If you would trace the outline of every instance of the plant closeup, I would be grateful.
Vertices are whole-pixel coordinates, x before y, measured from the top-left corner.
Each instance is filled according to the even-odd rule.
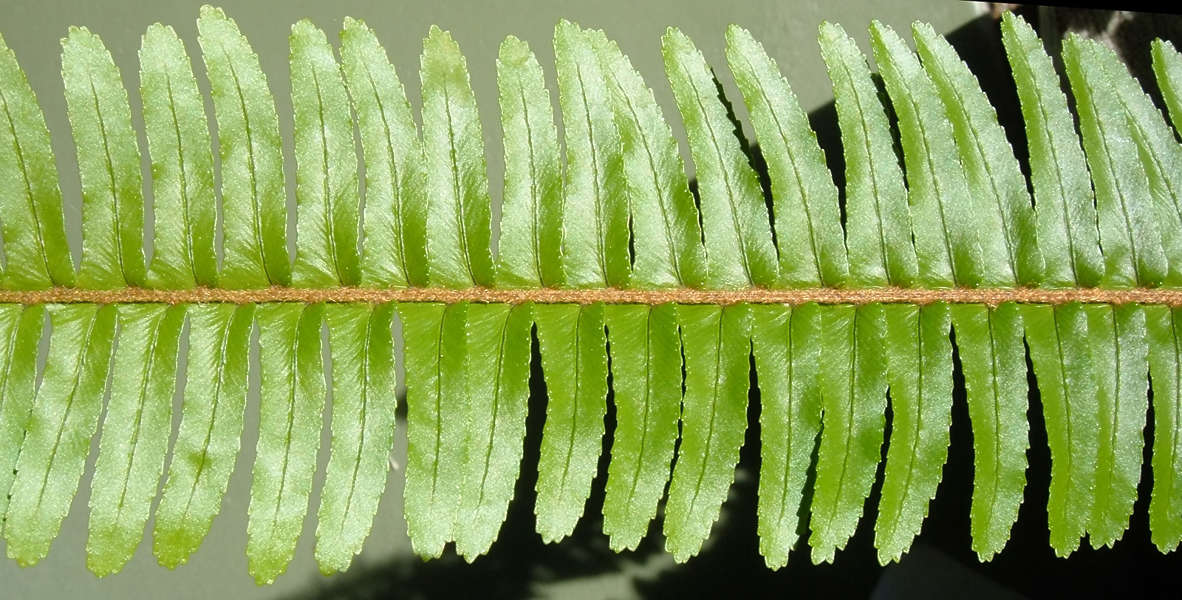
[[[438,558],[449,545],[469,562],[486,553],[498,536],[522,469],[536,469],[536,533],[548,543],[572,535],[597,477],[606,476],[601,528],[615,551],[634,549],[658,526],[667,551],[683,562],[702,550],[729,492],[746,434],[752,380],[760,397],[757,532],[760,554],[773,570],[793,559],[832,562],[857,530],[871,490],[882,490],[873,519],[874,545],[883,564],[901,559],[921,530],[948,456],[955,379],[963,379],[973,443],[971,547],[984,562],[1005,548],[1025,494],[1030,428],[1028,393],[1039,393],[1052,464],[1045,519],[1054,553],[1114,545],[1128,528],[1141,478],[1146,429],[1152,428],[1150,522],[1153,545],[1166,554],[1182,543],[1182,120],[1182,54],[1161,40],[1150,48],[1162,110],[1112,50],[1074,35],[1062,40],[1063,81],[1039,37],[1023,19],[1007,13],[1000,27],[1022,113],[1028,159],[1020,163],[987,95],[951,45],[925,23],[913,26],[914,48],[887,25],[870,25],[875,74],[852,38],[837,24],[820,25],[820,49],[833,86],[845,170],[835,179],[808,119],[773,57],[741,26],[726,30],[726,73],[737,85],[756,140],[746,141],[711,66],[687,35],[671,27],[660,43],[679,123],[672,125],[638,70],[605,32],[562,21],[554,30],[556,97],[529,45],[510,35],[495,57],[505,172],[496,230],[482,129],[465,57],[449,33],[433,26],[422,44],[418,116],[377,36],[363,21],[346,18],[336,46],[308,19],[292,26],[289,55],[294,146],[295,212],[289,215],[279,114],[258,57],[231,17],[207,5],[198,18],[199,62],[169,26],[150,25],[139,52],[143,132],[137,132],[123,78],[99,36],[75,26],[62,41],[62,77],[82,192],[80,264],[70,256],[57,165],[43,113],[13,52],[0,40],[0,490],[3,541],[8,557],[29,566],[46,557],[79,488],[95,435],[99,442],[89,500],[87,566],[99,577],[122,570],[148,532],[157,562],[171,569],[185,563],[209,532],[238,461],[251,382],[258,379],[258,440],[251,475],[245,558],[256,582],[271,583],[288,568],[309,511],[315,511],[315,559],[324,574],[347,570],[370,533],[390,472],[401,374],[408,441],[403,517],[416,554]],[[534,347],[546,388],[545,421],[537,464],[522,461]],[[324,423],[331,441],[318,506],[311,503]],[[614,415],[606,475],[598,473],[610,401]],[[691,180],[673,126],[687,133]],[[212,115],[194,72],[198,61],[207,82]],[[173,397],[184,397],[174,431]]]

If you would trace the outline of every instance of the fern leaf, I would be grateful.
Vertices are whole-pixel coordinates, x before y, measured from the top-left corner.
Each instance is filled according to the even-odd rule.
[[[42,380],[36,394],[24,439],[20,447],[5,520],[4,537],[7,544],[7,555],[22,565],[33,565],[45,557],[76,492],[102,408],[106,382],[113,352],[116,322],[116,307],[80,304],[56,307],[50,311],[50,347]]]
[[[344,571],[359,552],[371,528],[381,494],[385,489],[390,454],[394,441],[396,397],[394,346],[391,330],[395,308],[390,304],[376,306],[346,304],[326,306],[325,313],[329,334],[332,362],[332,435],[329,460],[317,515],[316,558],[322,572]]]
[[[1182,122],[1182,57],[1170,41],[1154,40],[1151,45],[1152,66],[1161,92],[1162,99],[1167,107],[1168,113],[1177,130]]]
[[[465,443],[465,465],[458,520],[463,525],[455,530],[456,551],[470,561],[489,550],[504,520],[520,469],[529,391],[530,330],[533,324],[532,307],[527,304],[514,307],[506,304],[473,304],[468,311],[467,331],[469,382],[468,428]]]
[[[562,281],[561,240],[562,175],[558,139],[549,92],[546,88],[541,67],[525,42],[510,35],[501,45],[497,62],[498,81],[505,156],[505,185],[502,209],[498,272],[499,280],[503,285],[521,287],[555,286]]]
[[[847,256],[842,232],[837,190],[805,113],[777,66],[751,34],[738,26],[732,25],[727,30],[727,58],[751,115],[761,150],[767,162],[772,185],[776,232],[782,281],[791,286],[835,286],[844,284],[848,276]]]
[[[360,280],[363,285],[403,287],[410,285],[427,286],[425,175],[421,142],[402,84],[373,31],[362,21],[346,17],[341,35],[340,51],[345,83],[355,112],[364,159],[365,175],[363,233]]]
[[[132,126],[126,91],[114,62],[99,37],[86,29],[74,27],[62,41],[62,71],[69,118],[77,152],[83,197],[83,252],[79,284],[85,287],[112,288],[146,283],[143,247],[143,202],[139,147]]]
[[[248,570],[258,583],[270,583],[285,570],[293,555],[307,510],[321,434],[325,387],[321,354],[321,331],[324,305],[270,304],[260,306],[258,312],[260,381],[259,436],[252,475],[251,500],[248,510],[247,545]]]
[[[534,315],[548,400],[538,463],[535,511],[538,532],[546,542],[555,542],[571,534],[584,509],[598,466],[604,432],[608,373],[604,306],[599,303],[581,307],[576,305],[536,305]]]
[[[1182,404],[1179,400],[1182,389],[1179,376],[1182,372],[1182,331],[1178,331],[1182,320],[1175,309],[1158,306],[1145,306],[1149,366],[1154,395],[1154,439],[1152,461],[1153,485],[1149,508],[1149,519],[1152,541],[1163,552],[1173,551],[1182,540],[1182,477],[1178,456],[1182,453],[1182,438],[1180,434],[1180,411]]]
[[[89,537],[87,543],[87,566],[100,577],[119,571],[131,557],[142,538],[151,503],[157,491],[169,440],[180,336],[185,317],[185,306],[144,305],[119,306],[119,343],[114,353],[113,370],[120,375],[113,378],[102,428],[99,452],[91,485]]]
[[[778,261],[772,240],[769,220],[756,174],[749,164],[737,138],[729,134],[733,128],[713,75],[702,54],[685,34],[671,27],[662,38],[662,51],[667,75],[688,136],[697,174],[707,259],[707,284],[713,288],[730,288],[750,286],[772,286],[778,282]]]
[[[140,86],[144,122],[153,169],[152,182],[154,225],[154,245],[149,274],[155,285],[173,288],[216,285],[218,272],[215,247],[216,215],[213,166],[205,108],[184,45],[171,28],[157,24],[148,28],[142,39],[140,50]]]
[[[11,488],[16,475],[16,466],[32,410],[37,380],[37,357],[34,353],[17,349],[39,347],[44,327],[45,309],[41,304],[22,307],[15,305],[5,305],[0,308],[0,330],[4,353],[0,368],[0,446],[4,450],[0,455],[0,501],[0,516],[7,513]]]
[[[896,159],[891,128],[864,55],[840,25],[823,23],[820,28],[820,47],[833,87],[838,123],[841,131],[845,168],[846,241],[852,281],[860,285],[888,285],[909,286],[916,282],[918,275],[916,251],[912,241],[911,222],[902,172]]]
[[[808,487],[809,471],[821,426],[820,345],[817,341],[821,332],[821,309],[815,304],[807,304],[791,309],[781,306],[752,306],[752,349],[760,393],[760,466],[757,510],[760,551],[769,567],[778,568],[785,566],[798,535],[801,506]]]
[[[678,320],[681,331],[686,373],[682,415],[682,436],[670,484],[664,526],[666,548],[679,563],[697,553],[707,537],[730,487],[746,432],[751,320],[750,306],[678,306]]]
[[[210,86],[217,126],[223,214],[224,258],[220,282],[223,286],[248,288],[290,284],[291,276],[286,237],[286,195],[283,172],[283,158],[274,101],[256,55],[234,21],[217,8],[203,6],[198,21],[199,41]]]
[[[40,288],[55,285],[73,285],[75,277],[66,237],[57,170],[44,117],[31,88],[13,53],[0,35],[0,147],[7,149],[0,156],[0,208],[4,215],[0,228],[3,235],[6,262],[2,286],[13,289]]]
[[[670,303],[652,307],[621,305],[607,306],[605,312],[611,361],[612,385],[616,416],[603,508],[603,530],[614,550],[635,549],[644,537],[656,513],[671,473],[671,465],[677,440],[681,401],[681,341],[678,335],[677,308]]]
[[[339,66],[323,32],[306,19],[292,26],[290,60],[295,139],[297,216],[296,250],[293,284],[306,287],[329,287],[335,285],[357,285],[360,280],[358,241],[360,223],[356,158],[348,98]]]
[[[886,318],[881,304],[868,304],[857,307],[844,305],[824,307],[821,312],[821,327],[826,333],[821,339],[821,364],[831,365],[820,373],[822,412],[822,429],[818,449],[811,511],[809,543],[814,563],[830,562],[853,534],[874,481],[883,441],[887,382],[883,353]]]
[[[981,560],[989,560],[1004,548],[1017,517],[1025,489],[1026,452],[1029,447],[1025,351],[1021,315],[1018,305],[1008,302],[993,309],[978,305],[955,305],[950,308],[963,375],[974,446],[974,480],[970,514],[973,549]]]
[[[172,450],[168,474],[155,515],[153,551],[159,563],[170,568],[183,564],[201,543],[221,505],[240,446],[248,384],[249,347],[255,306],[251,304],[240,305],[213,304],[192,306],[188,308],[189,325],[188,348],[181,421]]]

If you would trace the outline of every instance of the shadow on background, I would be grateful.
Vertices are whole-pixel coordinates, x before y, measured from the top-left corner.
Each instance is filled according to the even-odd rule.
[[[1006,549],[989,563],[980,563],[970,548],[969,510],[973,475],[972,439],[958,356],[955,361],[951,446],[940,489],[914,547],[898,565],[879,566],[873,544],[873,526],[882,474],[867,502],[859,530],[833,565],[813,565],[809,559],[804,530],[787,567],[772,572],[759,555],[756,534],[756,493],[759,462],[759,395],[752,375],[746,440],[734,484],[710,539],[698,557],[678,566],[663,551],[659,514],[638,550],[616,554],[601,531],[604,483],[614,417],[610,395],[604,451],[585,515],[572,536],[557,544],[544,545],[534,530],[536,467],[545,413],[545,394],[535,340],[530,383],[531,392],[523,468],[505,524],[490,553],[467,565],[450,547],[442,558],[428,561],[409,556],[374,565],[356,565],[347,573],[294,598],[302,599],[479,597],[514,598],[547,594],[547,588],[610,575],[623,579],[625,594],[648,598],[683,597],[759,597],[791,594],[881,598],[1118,597],[1178,597],[1177,574],[1182,572],[1182,554],[1161,555],[1151,544],[1146,511],[1153,481],[1149,466],[1153,416],[1148,418],[1142,476],[1130,529],[1113,549],[1092,550],[1084,539],[1081,548],[1065,559],[1055,557],[1048,543],[1046,511],[1050,463],[1040,401],[1028,362],[1030,446],[1024,503]],[[947,35],[987,91],[1025,171],[1026,147],[1018,103],[995,20],[985,14]],[[1145,55],[1152,36],[1174,37],[1180,29],[1178,18],[1144,14],[1120,26],[1127,47]],[[832,102],[808,115],[840,189],[843,185],[844,165]],[[767,193],[766,168],[756,150],[751,154]],[[1134,72],[1143,78],[1147,72],[1129,57]],[[1035,12],[1026,8],[1020,12],[1034,24]]]

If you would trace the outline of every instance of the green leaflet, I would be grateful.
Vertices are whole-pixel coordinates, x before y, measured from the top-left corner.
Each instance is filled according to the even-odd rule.
[[[101,434],[100,447],[91,484],[89,537],[87,543],[87,567],[100,577],[120,571],[131,557],[142,538],[152,501],[156,495],[169,441],[180,337],[186,310],[184,305],[127,304],[119,306],[119,342],[114,354],[113,377]]]
[[[210,85],[217,124],[222,203],[223,261],[220,285],[233,288],[291,284],[289,257],[286,242],[286,191],[284,185],[282,150],[274,101],[256,55],[233,21],[217,8],[203,5],[197,22],[202,55]]]
[[[563,281],[568,287],[626,287],[630,278],[628,208],[629,200],[618,131],[613,119],[611,99],[604,73],[596,54],[606,52],[607,40],[602,31],[584,30],[569,21],[561,20],[555,28],[554,47],[565,145],[568,153],[563,191],[562,228],[562,251]]]
[[[1102,74],[1103,55],[1097,42],[1088,43],[1076,36],[1068,36],[1064,43],[1063,54],[1064,68],[1072,85],[1084,147],[1096,194],[1096,208],[1106,270],[1105,285],[1117,287],[1154,286],[1166,278],[1168,267],[1154,213],[1149,185],[1130,131],[1130,126],[1112,90],[1108,73]]]
[[[953,305],[950,310],[963,375],[974,446],[974,480],[970,514],[973,549],[982,561],[988,561],[1005,546],[1021,505],[1025,486],[1026,452],[1029,447],[1027,412],[1027,381],[1021,310],[1017,304],[1006,303],[992,309],[979,305]]]
[[[159,564],[171,568],[184,564],[201,543],[221,505],[239,451],[247,392],[250,337],[255,309],[254,305],[201,304],[188,307],[189,325],[188,348],[181,422],[173,447],[168,474],[155,515],[153,550]]]
[[[22,348],[34,348],[39,346],[44,328],[45,308],[41,305],[22,307],[18,305],[0,305],[0,338],[3,344],[3,355],[0,359],[0,450],[0,517],[7,512],[10,490],[16,474],[15,469],[32,410],[36,385],[38,353],[16,350]]]
[[[394,345],[391,328],[394,316],[394,305],[334,304],[325,308],[332,358],[332,435],[329,460],[317,515],[316,558],[322,572],[344,571],[359,552],[370,531],[386,481],[395,428],[396,384]]]
[[[760,551],[769,567],[780,568],[787,564],[789,552],[797,541],[801,508],[818,435],[821,429],[820,345],[822,308],[815,304],[806,304],[790,310],[787,306],[752,306],[752,348],[757,373],[761,404],[760,421],[761,448],[758,499],[758,528]]]
[[[603,532],[608,535],[612,550],[635,549],[647,533],[650,523],[655,516],[669,478],[677,437],[681,403],[681,344],[678,334],[677,309],[670,303],[655,306],[615,305],[606,307],[606,315],[616,418],[603,506]]]
[[[290,38],[290,62],[296,167],[297,237],[293,284],[306,287],[354,286],[360,282],[358,239],[359,230],[358,167],[355,152],[349,101],[339,67],[324,33],[305,18],[293,26]]]
[[[825,306],[821,308],[821,364],[832,366],[819,374],[822,409],[822,431],[819,444],[811,511],[809,544],[812,548],[812,559],[815,564],[832,561],[836,551],[842,548],[855,531],[866,498],[870,492],[881,456],[886,402],[886,364],[883,352],[886,318],[881,304],[869,304],[856,307],[847,305]]]
[[[1181,128],[1182,120],[1182,55],[1176,50],[1171,42],[1156,39],[1151,44],[1152,65],[1163,100],[1176,129]]]
[[[807,116],[775,63],[747,30],[732,24],[727,31],[727,59],[750,113],[771,180],[779,258],[782,281],[791,286],[836,286],[846,283],[849,271],[838,203],[838,193]]]
[[[985,225],[978,220],[977,201],[970,193],[959,161],[952,131],[934,86],[914,54],[894,31],[876,21],[870,26],[874,54],[898,120],[899,131],[906,171],[920,281],[931,287],[990,285],[1013,279],[1004,255],[998,248],[988,247],[983,251],[978,240],[978,229]],[[994,232],[986,230],[983,237],[990,238]]]
[[[556,304],[536,305],[534,311],[543,374],[545,379],[548,400],[538,463],[535,512],[538,532],[546,543],[558,541],[571,533],[583,512],[598,465],[604,431],[608,374],[604,306],[599,303],[585,306]]]
[[[519,472],[525,434],[533,319],[531,305],[474,304],[469,307],[467,316],[468,372],[468,425],[464,443],[465,464],[459,510],[455,532],[456,552],[470,562],[487,551],[494,541],[505,518]]]
[[[1145,306],[1148,349],[1148,360],[1154,395],[1154,439],[1152,459],[1153,485],[1149,508],[1149,521],[1153,543],[1163,552],[1173,551],[1182,540],[1182,464],[1178,458],[1182,453],[1182,439],[1179,413],[1182,409],[1182,326],[1182,309],[1172,309],[1162,306]]]
[[[925,69],[941,99],[952,125],[952,129],[971,195],[977,199],[976,206],[981,212],[973,215],[985,223],[980,240],[983,252],[995,260],[1004,254],[1008,268],[999,268],[997,284],[1030,286],[1040,282],[1044,267],[1036,236],[1035,216],[1024,176],[994,109],[975,77],[950,44],[927,24],[917,23],[913,25],[913,35]]]
[[[126,91],[114,62],[99,37],[85,28],[71,27],[68,36],[62,40],[62,74],[67,104],[67,111],[76,148],[83,196],[83,247],[81,269],[77,283],[84,287],[111,288],[145,284],[143,209],[139,150],[131,120]]]
[[[1104,276],[1103,256],[1100,251],[1097,221],[1087,163],[1055,68],[1038,37],[1025,21],[1008,11],[1002,18],[1002,38],[1012,71],[1024,121],[1030,159],[1030,177],[1035,201],[1036,229],[1039,249],[1046,261],[1042,284],[1049,287],[1097,286]]]
[[[633,268],[633,283],[640,287],[701,287],[706,279],[706,258],[699,225],[699,213],[690,189],[677,143],[649,87],[613,40],[596,48],[611,93],[611,103],[620,135],[624,160],[624,177],[627,182],[635,258]]]
[[[1137,304],[1124,304],[1115,307],[1108,305],[1090,305],[1086,307],[1093,362],[1092,367],[1097,381],[1098,425],[1099,440],[1093,506],[1087,529],[1090,542],[1094,548],[1113,545],[1128,527],[1141,474],[1143,437],[1147,408],[1148,374],[1145,314]]]
[[[921,307],[897,304],[884,307],[886,326],[884,345],[892,413],[892,425],[884,471],[881,497],[875,529],[879,563],[884,564],[899,560],[919,533],[940,480],[950,441],[952,391],[952,347],[949,339],[950,317],[948,304],[935,303]]]
[[[561,236],[562,176],[560,164],[561,159],[551,102],[541,67],[525,42],[509,35],[501,44],[497,61],[497,76],[504,143],[505,169],[498,270],[499,281],[506,286],[523,287],[556,286],[563,278],[560,252]]]
[[[26,432],[15,466],[16,473],[11,487],[4,532],[8,556],[24,566],[35,564],[45,557],[76,492],[102,408],[108,371],[114,347],[116,310],[114,306],[76,304],[57,306],[50,310],[50,348],[43,376],[35,397]]]
[[[0,35],[0,145],[5,151],[0,153],[0,209],[5,217],[0,222],[7,268],[0,283],[6,288],[19,289],[47,287],[51,285],[73,285],[75,277],[66,238],[57,170],[43,113],[30,86],[13,53]]]
[[[464,438],[467,427],[467,303],[449,305],[406,303],[398,307],[403,329],[406,380],[408,452],[404,493],[404,515],[414,552],[425,557],[439,557],[446,543],[452,540],[463,480],[464,458]]]
[[[750,336],[752,325],[751,310],[747,304],[724,307],[696,305],[679,305],[677,312],[685,358],[685,387],[682,416],[682,435],[670,485],[664,524],[666,548],[679,563],[697,554],[708,535],[731,485],[746,431],[749,376]]]
[[[864,55],[840,25],[824,23],[820,27],[820,48],[833,84],[835,105],[842,138],[846,182],[845,199],[847,244],[851,279],[859,285],[913,285],[918,275],[917,260],[911,234],[911,222],[902,172],[897,161],[887,157],[896,156],[891,128]]]
[[[450,34],[433,25],[424,41],[421,62],[423,137],[426,161],[427,222],[429,278],[432,283],[448,287],[491,286],[494,272],[490,248],[490,202],[484,159],[484,144],[476,103],[470,84],[465,58]]]
[[[360,281],[366,286],[427,286],[425,175],[421,142],[403,86],[374,32],[362,21],[346,17],[341,35],[340,52],[345,81],[357,118],[365,168],[363,236]]]
[[[1058,556],[1066,556],[1075,550],[1086,530],[1092,509],[1098,440],[1097,418],[1098,414],[1097,385],[1092,363],[1087,313],[1083,305],[1072,303],[1052,307],[1047,305],[1023,305],[1023,319],[1030,358],[1040,391],[1051,457],[1051,481],[1047,511],[1051,545]]]
[[[778,280],[778,263],[771,235],[769,219],[757,177],[741,147],[738,138],[731,134],[734,128],[705,58],[686,35],[671,27],[662,38],[662,54],[667,75],[687,133],[697,175],[707,256],[707,283],[709,287],[735,288],[753,286],[773,286]]]
[[[217,284],[217,260],[215,251],[216,205],[210,138],[203,98],[199,90],[183,43],[172,28],[157,24],[149,27],[142,39],[140,50],[140,90],[145,128],[152,162],[152,187],[154,220],[153,253],[149,276],[153,284],[168,288],[190,288],[196,285],[213,286]]]
[[[293,555],[307,510],[322,428],[325,386],[321,353],[321,328],[324,312],[323,304],[263,304],[258,307],[260,382],[259,436],[252,475],[251,500],[248,510],[247,547],[248,570],[258,584],[270,583],[285,570]]]

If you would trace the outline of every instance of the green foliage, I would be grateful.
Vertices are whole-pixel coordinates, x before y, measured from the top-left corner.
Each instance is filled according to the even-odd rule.
[[[1168,305],[1118,302],[1120,290],[1176,291],[1182,282],[1182,56],[1167,43],[1153,44],[1153,66],[1169,121],[1111,50],[1077,38],[1066,39],[1062,58],[1073,105],[1034,30],[1008,14],[1001,30],[1025,124],[1031,190],[991,103],[950,44],[924,23],[913,27],[916,50],[885,25],[870,26],[882,91],[863,53],[839,25],[820,26],[820,49],[832,83],[846,171],[839,191],[808,119],[775,61],[748,32],[734,25],[726,33],[726,60],[747,108],[758,147],[743,140],[711,65],[685,34],[672,28],[661,38],[664,64],[697,177],[693,187],[671,126],[644,78],[607,34],[562,20],[554,31],[557,115],[542,65],[524,40],[506,38],[495,61],[506,172],[499,214],[486,173],[483,131],[465,57],[450,34],[433,26],[423,43],[419,120],[375,32],[359,20],[345,19],[338,56],[325,32],[302,20],[290,32],[296,211],[288,215],[279,120],[266,77],[246,38],[220,9],[203,7],[198,37],[216,123],[217,160],[193,63],[172,28],[153,24],[142,39],[139,76],[146,148],[141,150],[123,78],[96,34],[73,27],[62,43],[63,81],[82,190],[82,255],[77,275],[69,254],[57,170],[44,118],[14,55],[0,40],[0,220],[4,258],[0,331],[0,508],[7,555],[25,566],[44,558],[77,491],[93,438],[100,435],[91,492],[87,564],[99,576],[118,571],[134,553],[152,516],[154,556],[167,568],[183,564],[200,545],[218,512],[239,452],[252,369],[259,369],[259,417],[246,546],[249,572],[264,584],[286,570],[316,496],[316,559],[323,573],[346,570],[365,544],[386,485],[396,430],[396,354],[404,354],[408,451],[403,514],[415,552],[428,558],[453,548],[470,562],[488,551],[503,524],[522,468],[537,470],[536,529],[544,541],[557,542],[575,531],[597,477],[606,477],[602,528],[614,550],[634,549],[648,535],[661,535],[675,560],[687,560],[703,548],[727,496],[747,433],[749,400],[758,397],[760,457],[756,535],[768,567],[783,567],[806,536],[813,562],[833,561],[857,530],[883,465],[874,528],[880,562],[899,560],[920,533],[947,459],[954,398],[954,353],[958,356],[975,451],[970,543],[983,561],[1004,549],[1024,498],[1029,437],[1026,356],[1036,377],[1052,464],[1047,513],[1050,546],[1059,554],[1116,543],[1127,529],[1137,498],[1152,386],[1151,541],[1166,553],[1182,542],[1182,311]],[[534,339],[547,396],[538,463],[522,466]],[[993,303],[883,304],[875,294],[888,287],[935,294],[976,287],[998,295]],[[1100,294],[1112,303],[1014,303],[1017,287]],[[760,300],[763,293],[806,288],[845,293],[845,301],[791,305]],[[272,302],[207,302],[201,294],[253,290]],[[121,302],[135,288],[170,291],[173,304]],[[324,487],[313,494],[326,413],[330,424]],[[604,304],[598,292],[646,292],[652,303]],[[145,184],[153,200],[153,251],[145,256]],[[610,398],[616,414],[605,473],[599,473]],[[68,294],[110,289],[109,305],[74,302]],[[425,287],[456,301],[410,301]],[[488,302],[488,293],[521,291],[515,303]],[[377,294],[405,289],[408,301],[376,302]],[[183,397],[175,439],[171,427],[174,395]],[[770,196],[760,187],[757,158],[766,162]],[[46,289],[65,303],[37,303]],[[140,150],[153,167],[143,182]],[[35,349],[49,342],[43,368]]]

